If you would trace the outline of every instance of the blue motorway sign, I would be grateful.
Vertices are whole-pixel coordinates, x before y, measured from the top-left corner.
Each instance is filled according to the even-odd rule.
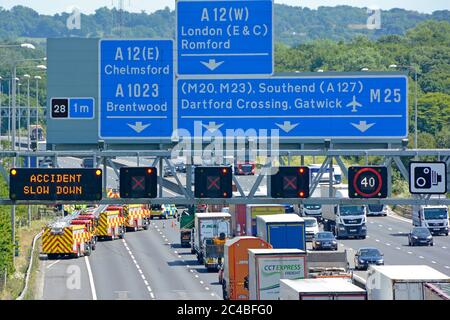
[[[186,129],[191,136],[204,135],[206,131],[213,132],[219,129],[222,135],[233,135],[233,130],[264,129],[278,129],[281,138],[349,138],[405,138],[408,132],[407,95],[407,77],[403,75],[370,75],[356,76],[326,76],[255,79],[182,79],[178,80],[178,129]],[[243,135],[236,130],[234,136]]]
[[[142,139],[148,139],[166,137],[170,137],[173,130],[173,84],[174,80],[173,67],[173,40],[100,40],[99,49],[100,61],[99,80],[99,99],[100,103],[99,126],[99,134],[100,138],[121,139],[125,138]]]
[[[198,1],[186,0],[178,0],[177,5],[177,35],[178,75],[200,75],[223,74],[243,75],[260,74],[272,75],[273,71],[273,0],[202,0]]]

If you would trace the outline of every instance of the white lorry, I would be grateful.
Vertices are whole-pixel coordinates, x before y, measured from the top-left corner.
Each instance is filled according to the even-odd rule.
[[[369,204],[371,205],[367,205],[367,216],[387,216],[387,214],[388,210],[386,205],[378,204]]]
[[[194,229],[192,229],[191,242],[191,253],[196,254],[198,260],[201,264],[205,263],[205,266],[208,262],[208,259],[214,260],[214,264],[217,265],[216,261],[223,257],[223,251],[217,250],[206,250],[211,252],[211,257],[205,256],[205,251],[207,245],[211,249],[214,247],[221,247],[215,244],[221,243],[223,248],[224,240],[231,237],[231,214],[219,212],[213,213],[208,212],[202,213],[196,212],[194,220]]]
[[[306,262],[306,252],[298,249],[248,249],[249,257],[248,263],[249,274],[247,287],[249,291],[249,296],[250,300],[279,300],[280,279],[302,279],[307,277]]]
[[[415,205],[412,209],[412,220],[414,226],[418,226],[427,227],[432,234],[444,234],[448,237],[449,229],[449,220],[448,207],[444,205],[437,206],[431,205]]]
[[[365,239],[367,234],[366,217],[366,205],[339,205],[327,204],[322,206],[322,217],[323,219],[324,231],[330,231],[334,233],[337,239],[344,238],[360,238]],[[332,197],[341,198],[348,198],[348,185],[339,184],[339,185],[332,185]],[[329,197],[329,184],[320,185],[322,198]]]
[[[284,279],[280,280],[280,300],[366,300],[367,296],[366,291],[346,280],[341,278],[318,278],[316,279],[308,279],[292,280]]]
[[[426,265],[393,265],[377,266],[371,265],[368,271],[368,275],[366,283],[366,288],[369,300],[424,300],[424,287],[425,283],[444,282],[450,282],[450,277]]]

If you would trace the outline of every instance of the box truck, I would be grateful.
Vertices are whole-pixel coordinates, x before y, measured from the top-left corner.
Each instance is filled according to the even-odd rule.
[[[412,221],[414,226],[418,226],[427,227],[432,234],[443,234],[448,236],[449,230],[449,222],[448,207],[444,205],[414,205],[412,209]]]
[[[305,223],[303,219],[297,215],[289,214],[275,214],[277,215],[256,216],[257,226],[257,236],[271,244],[275,248],[293,248],[302,250],[306,250],[306,242]]]
[[[256,216],[259,215],[285,214],[285,207],[282,205],[273,204],[263,205],[255,205],[237,204],[235,205],[230,205],[229,211],[232,216],[232,228],[234,236],[241,236],[245,235],[252,236],[256,236]]]
[[[245,277],[247,277],[249,273],[248,266],[248,249],[267,249],[272,248],[270,244],[260,238],[247,236],[237,237],[226,241],[224,251],[223,276],[222,284],[223,294],[223,298],[226,300],[249,300],[249,291],[244,287]]]
[[[186,210],[181,213],[181,216],[179,217],[180,227],[180,241],[181,247],[189,247],[191,242],[191,234],[192,230],[194,227],[194,221],[195,215],[190,213]]]
[[[424,300],[424,284],[436,282],[450,282],[450,277],[426,265],[392,265],[378,266],[370,265],[367,275],[366,288],[369,300]]]
[[[307,274],[306,267],[306,252],[298,249],[249,249],[249,266],[248,287],[250,295],[250,300],[279,300],[279,294],[280,279],[301,279],[306,278]]]
[[[280,300],[367,300],[366,290],[358,287],[347,280],[338,278],[318,278],[316,279],[308,279],[292,280],[284,279],[280,280]]]
[[[367,234],[366,219],[366,205],[339,205],[327,204],[322,206],[322,212],[324,231],[330,231],[334,233],[337,239],[344,238],[360,238],[365,239]],[[348,186],[341,184],[332,186],[332,197],[341,198],[348,198]],[[329,184],[323,184],[325,185],[320,185],[322,197],[329,197]]]
[[[200,264],[204,264],[209,269],[217,268],[220,264],[223,257],[223,247],[226,240],[231,237],[231,217],[229,213],[220,213],[195,213],[194,224],[194,229],[192,229],[191,242],[192,243],[191,250],[192,253],[197,255],[197,258]]]

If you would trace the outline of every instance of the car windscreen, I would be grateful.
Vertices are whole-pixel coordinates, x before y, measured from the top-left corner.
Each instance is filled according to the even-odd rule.
[[[425,219],[428,220],[439,219],[443,219],[447,218],[447,210],[444,208],[439,208],[429,209],[425,208],[424,211]]]
[[[316,236],[317,239],[328,239],[330,240],[334,238],[333,234],[330,232],[320,232],[322,233],[318,233]]]
[[[380,256],[380,252],[376,249],[361,249],[360,251],[360,255],[363,256]]]
[[[161,205],[151,205],[151,209],[154,210],[161,210]]]
[[[349,206],[341,205],[340,208],[340,213],[342,216],[357,215],[363,215],[364,213],[364,207],[362,206]]]
[[[430,230],[429,232],[428,228],[423,227],[425,228],[415,228],[413,229],[413,233],[414,235],[425,236],[429,236],[430,234]]]

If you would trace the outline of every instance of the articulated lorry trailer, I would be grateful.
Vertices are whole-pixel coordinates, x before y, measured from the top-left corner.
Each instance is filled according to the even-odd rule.
[[[337,239],[348,238],[358,238],[365,239],[367,234],[366,217],[366,211],[367,209],[365,205],[352,205],[330,204],[322,205],[322,212],[324,231],[330,231],[334,233]],[[332,190],[332,197],[341,198],[348,198],[348,186],[346,185],[340,184],[331,186]],[[322,197],[329,197],[329,184],[320,185]]]

